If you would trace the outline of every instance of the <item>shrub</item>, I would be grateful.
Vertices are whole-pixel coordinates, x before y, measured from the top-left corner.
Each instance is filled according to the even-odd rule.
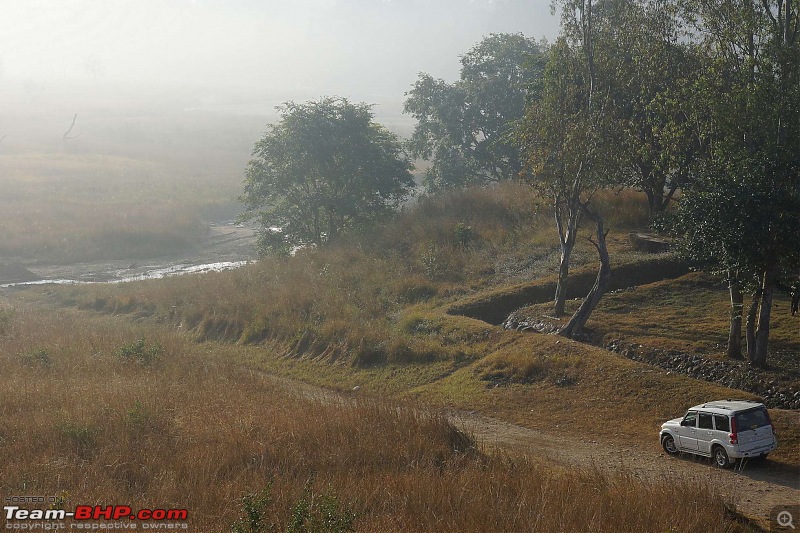
[[[116,355],[125,360],[134,361],[143,365],[148,366],[155,362],[158,357],[163,353],[163,348],[159,343],[148,344],[144,338],[140,338],[130,343],[123,345],[117,350]]]
[[[21,354],[21,358],[24,364],[30,367],[41,367],[48,368],[52,366],[52,361],[48,352],[46,349],[37,349]]]
[[[287,533],[346,533],[356,531],[352,526],[356,516],[349,509],[343,508],[338,499],[331,490],[319,495],[314,493],[309,481],[302,496],[292,509],[291,520],[286,529]]]
[[[247,494],[241,499],[242,515],[233,525],[231,529],[232,533],[264,533],[276,531],[276,527],[274,523],[268,521],[269,513],[269,508],[273,502],[271,494],[272,490],[272,485],[271,483],[259,492]]]
[[[91,426],[70,422],[64,422],[57,427],[59,431],[69,447],[79,458],[84,460],[89,459],[96,447],[96,441],[97,429]]]
[[[301,497],[292,507],[287,527],[281,527],[269,518],[274,515],[272,491],[273,486],[271,482],[258,493],[249,493],[241,499],[242,515],[232,526],[231,533],[269,533],[283,531],[290,533],[346,533],[355,531],[353,524],[356,515],[341,504],[335,494],[331,489],[321,494],[316,494],[313,489],[313,479],[308,481]]]
[[[454,231],[455,243],[459,246],[463,248],[467,247],[471,244],[475,237],[475,233],[471,226],[462,223],[458,223],[455,227]]]

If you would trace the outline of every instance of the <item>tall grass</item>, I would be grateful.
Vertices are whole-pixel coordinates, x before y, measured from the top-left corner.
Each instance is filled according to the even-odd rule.
[[[469,437],[450,426],[442,416],[415,405],[340,399],[294,390],[243,368],[169,331],[96,317],[90,321],[74,312],[34,310],[18,307],[0,341],[0,492],[7,495],[24,494],[64,495],[67,508],[80,504],[125,504],[137,508],[188,508],[191,527],[199,531],[228,530],[238,517],[241,498],[271,485],[269,518],[283,530],[301,501],[333,495],[342,512],[354,513],[357,531],[665,531],[710,532],[738,530],[735,523],[725,520],[723,501],[705,486],[674,480],[643,482],[624,474],[564,471],[523,458],[507,458],[482,454]],[[147,365],[121,354],[143,338],[142,348],[160,347]],[[48,364],[32,364],[24,355],[38,351],[47,354]]]
[[[527,280],[553,272],[557,265],[557,241],[549,217],[530,187],[509,183],[490,189],[469,189],[423,199],[382,228],[340,244],[322,249],[306,249],[287,259],[265,258],[258,263],[237,271],[197,278],[173,279],[120,286],[64,289],[60,291],[64,300],[77,301],[80,306],[107,312],[153,316],[195,333],[198,340],[217,339],[247,343],[274,341],[283,343],[292,354],[350,361],[360,365],[464,358],[464,349],[445,336],[419,335],[402,327],[402,315],[408,307],[424,302],[435,304],[503,280]],[[574,267],[595,259],[588,242],[579,244],[573,262]]]
[[[537,234],[529,229],[538,217],[530,190],[511,184],[492,190],[472,190],[426,199],[375,234],[362,236],[355,241],[324,249],[306,249],[287,259],[265,258],[257,264],[232,272],[198,278],[169,279],[155,282],[59,290],[63,298],[86,308],[109,312],[153,316],[195,333],[198,339],[219,339],[249,343],[269,340],[284,343],[294,354],[337,359],[344,357],[360,365],[394,361],[404,362],[463,356],[458,350],[430,343],[428,339],[414,338],[398,324],[402,310],[410,305],[449,297],[495,276],[497,257],[504,248],[518,254],[518,250],[537,246],[530,241]]]
[[[606,228],[612,228],[618,230],[640,230],[648,228],[650,221],[646,194],[629,189],[600,191],[595,197],[594,202],[598,207],[600,213],[603,217]]]

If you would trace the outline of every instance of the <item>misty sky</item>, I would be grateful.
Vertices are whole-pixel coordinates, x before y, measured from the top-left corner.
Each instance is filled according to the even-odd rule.
[[[421,70],[451,80],[458,76],[458,57],[489,32],[522,32],[529,36],[554,38],[559,22],[550,13],[548,0],[0,0],[0,86],[34,81],[38,83],[81,82],[94,85],[122,82],[156,86],[173,85],[229,91],[260,91],[302,98],[334,94],[367,101],[388,97],[401,99]]]

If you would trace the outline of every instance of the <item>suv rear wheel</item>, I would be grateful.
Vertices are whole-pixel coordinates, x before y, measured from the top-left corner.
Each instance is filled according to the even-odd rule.
[[[679,453],[679,451],[675,443],[674,439],[671,435],[667,434],[662,437],[662,446],[666,453],[670,455],[675,455]]]
[[[730,466],[730,461],[727,453],[722,446],[715,446],[713,452],[713,456],[715,464],[720,468],[726,468]]]

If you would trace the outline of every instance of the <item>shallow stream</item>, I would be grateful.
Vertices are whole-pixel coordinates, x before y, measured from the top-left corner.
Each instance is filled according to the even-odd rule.
[[[62,265],[16,264],[0,269],[0,289],[40,285],[70,285],[100,283],[120,283],[158,279],[172,276],[216,272],[238,268],[256,260],[254,229],[231,222],[210,225],[208,234],[203,243],[193,251],[160,258],[132,261],[128,259],[100,261]]]

